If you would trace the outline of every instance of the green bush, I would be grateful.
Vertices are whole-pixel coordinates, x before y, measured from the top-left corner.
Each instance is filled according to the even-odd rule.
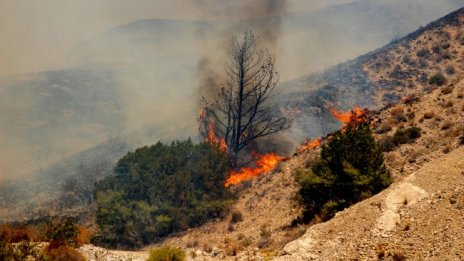
[[[421,137],[421,130],[419,127],[413,126],[405,129],[403,128],[398,129],[394,134],[392,140],[395,145],[401,144],[410,143],[414,142],[417,138]]]
[[[441,73],[437,73],[435,74],[429,78],[429,84],[438,85],[436,86],[441,86],[445,84],[446,83],[446,79],[444,75]]]
[[[156,249],[151,250],[150,253],[149,257],[146,261],[182,261],[186,260],[186,255],[185,251],[179,248],[166,246],[165,247],[161,247]]]
[[[230,160],[227,154],[208,143],[194,144],[190,140],[167,145],[160,143],[152,146],[140,148],[120,159],[115,168],[115,174],[107,177],[95,185],[95,196],[97,204],[97,223],[101,231],[100,236],[93,238],[92,242],[103,246],[117,247],[136,248],[157,240],[175,231],[180,231],[192,227],[198,226],[213,218],[221,217],[224,209],[231,200],[231,193],[224,186],[229,168]]]
[[[380,146],[373,137],[368,122],[363,122],[358,124],[352,123],[348,125],[344,131],[338,131],[330,137],[327,144],[323,145],[319,159],[315,161],[309,169],[300,169],[296,171],[295,176],[297,181],[300,185],[300,198],[305,209],[302,222],[310,222],[314,217],[318,216],[324,220],[331,218],[335,213],[359,201],[369,197],[379,192],[391,184],[391,179],[389,173],[384,164],[384,158]]]

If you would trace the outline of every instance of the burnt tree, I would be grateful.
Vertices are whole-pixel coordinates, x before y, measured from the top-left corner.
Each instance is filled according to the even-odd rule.
[[[206,138],[211,137],[212,131],[218,139],[224,140],[232,156],[236,159],[239,152],[253,141],[259,138],[281,131],[290,127],[290,121],[288,116],[280,110],[273,98],[275,94],[275,88],[278,81],[278,75],[276,71],[274,57],[266,50],[257,50],[255,37],[251,31],[246,31],[242,41],[238,41],[235,37],[231,42],[229,50],[229,57],[230,61],[225,70],[226,82],[213,97],[203,98],[202,103],[202,111],[199,119],[201,135]]]

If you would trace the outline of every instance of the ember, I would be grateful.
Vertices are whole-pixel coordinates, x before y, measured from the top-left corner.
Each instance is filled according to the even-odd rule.
[[[320,146],[322,138],[320,136],[319,138],[312,140],[308,140],[298,148],[297,152],[300,153],[310,150],[312,150]]]

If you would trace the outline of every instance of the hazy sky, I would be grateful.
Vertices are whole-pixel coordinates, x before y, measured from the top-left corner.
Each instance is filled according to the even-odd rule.
[[[159,18],[181,19],[190,20],[238,19],[243,17],[233,17],[229,14],[241,14],[240,10],[252,3],[263,0],[126,0],[0,0],[0,38],[2,42],[0,46],[0,74],[18,73],[44,70],[57,63],[62,54],[80,42],[99,33],[122,24],[142,19]],[[287,0],[287,12],[311,10],[338,3],[348,2],[351,0]],[[274,0],[277,2],[286,0]]]

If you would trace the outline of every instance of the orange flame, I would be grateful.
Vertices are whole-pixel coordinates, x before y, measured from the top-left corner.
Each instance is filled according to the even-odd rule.
[[[320,137],[313,140],[308,140],[298,148],[297,152],[300,153],[310,150],[312,150],[320,146],[322,138]]]
[[[221,138],[218,139],[215,134],[214,129],[214,124],[212,121],[209,123],[208,130],[208,137],[204,140],[207,142],[217,145],[221,151],[226,151],[227,149],[227,145],[225,141],[225,139]]]
[[[352,122],[356,122],[358,123],[364,121],[363,117],[365,114],[365,110],[359,107],[355,107],[350,111],[346,112],[342,111],[338,111],[334,109],[330,111],[333,116],[338,120],[343,123],[343,128],[345,128],[348,124]]]
[[[228,148],[224,138],[217,138],[214,131],[214,121],[212,120],[210,120],[208,124],[208,136],[205,138],[205,142],[207,142],[215,145],[218,146],[220,150],[225,152]],[[204,120],[205,116],[205,114],[204,110],[200,110],[199,120]]]
[[[286,159],[286,158],[278,155],[274,153],[263,154],[265,155],[258,154],[254,155],[256,162],[256,168],[244,167],[237,171],[230,171],[230,175],[225,184],[225,187],[229,187],[229,186],[237,184],[243,181],[248,180],[261,175],[269,172],[275,169],[278,163]]]

